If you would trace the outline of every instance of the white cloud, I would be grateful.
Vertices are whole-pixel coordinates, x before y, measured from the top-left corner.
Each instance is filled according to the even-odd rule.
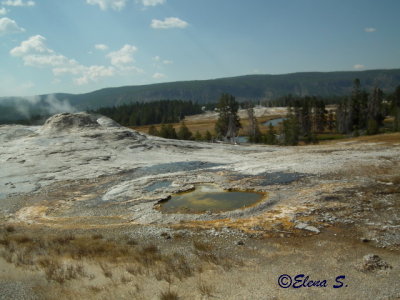
[[[163,60],[163,64],[173,64],[173,61],[169,60]]]
[[[157,62],[160,61],[161,57],[160,59],[160,56],[157,56],[153,57],[153,60]]]
[[[84,68],[82,73],[83,73],[81,77],[74,79],[74,82],[79,85],[83,85],[87,84],[91,81],[96,81],[100,78],[105,77],[111,77],[115,75],[115,69],[112,67],[93,65],[94,66],[86,67]]]
[[[52,53],[53,51],[45,46],[45,42],[46,40],[43,36],[39,35],[38,35],[30,37],[28,40],[22,42],[18,47],[13,48],[9,53],[13,56],[22,56],[29,53],[33,52],[48,53]]]
[[[68,59],[68,58],[62,55],[58,54],[51,54],[49,55],[29,55],[23,56],[23,60],[25,65],[27,66],[38,67],[46,67],[48,66],[53,67],[69,65],[72,66],[76,66],[79,64],[74,60]]]
[[[356,64],[352,67],[355,68],[353,69],[360,70],[365,68],[365,66],[361,64]]]
[[[107,54],[107,58],[110,58],[111,62],[112,65],[121,69],[123,69],[127,67],[127,66],[135,61],[133,57],[133,54],[137,51],[136,47],[132,45],[126,44],[119,50]]]
[[[189,25],[187,22],[175,17],[168,17],[170,18],[165,18],[162,22],[162,20],[153,19],[150,26],[155,29],[161,29],[180,28],[185,28]]]
[[[29,6],[27,7],[35,6],[35,2],[33,1],[28,1],[24,2],[23,0],[5,0],[7,1],[2,1],[2,4],[6,6],[12,6],[16,7]]]
[[[157,72],[155,73],[154,73],[152,77],[155,79],[159,79],[167,77],[165,75],[165,74]]]
[[[145,6],[154,6],[158,5],[163,4],[167,1],[165,0],[141,0],[141,3]]]
[[[99,5],[100,9],[105,11],[106,10],[109,8],[111,8],[114,10],[121,10],[125,7],[127,0],[86,0],[86,3],[92,5]]]
[[[73,82],[79,85],[88,84],[89,82],[96,81],[103,77],[110,77],[116,75],[117,71],[115,67],[111,66],[101,66],[97,65],[87,66],[80,64],[75,60],[58,53],[47,47],[45,43],[46,40],[43,36],[35,35],[24,41],[18,46],[12,49],[9,53],[13,56],[21,58],[26,66],[41,68],[47,67],[52,69],[54,76],[58,77],[67,74],[73,75]]]
[[[4,15],[8,13],[8,10],[7,9],[3,7],[3,8],[0,9],[0,15]]]
[[[23,28],[18,26],[16,22],[13,20],[9,18],[5,17],[1,18],[0,19],[0,36],[4,35],[9,34],[24,32],[26,30]]]
[[[69,59],[63,55],[55,53],[53,50],[48,48],[45,44],[46,39],[42,35],[31,36],[28,40],[21,42],[20,46],[13,48],[10,52],[11,55],[17,57],[21,57],[23,61],[25,66],[40,67],[47,67],[66,66],[66,65],[75,66],[79,64],[74,60]]]
[[[363,30],[368,33],[376,32],[377,30],[377,29],[372,27],[368,27]]]
[[[108,46],[104,44],[96,44],[95,47],[95,49],[104,51],[108,49]]]

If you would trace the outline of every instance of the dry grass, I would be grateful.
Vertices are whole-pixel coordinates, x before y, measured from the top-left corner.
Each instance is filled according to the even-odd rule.
[[[321,142],[321,144],[330,144],[343,143],[344,141],[349,142],[355,142],[366,143],[364,142],[373,143],[381,143],[385,145],[389,145],[398,144],[400,143],[400,132],[395,132],[397,133],[389,133],[366,136],[362,136],[349,138],[335,140],[325,141]]]
[[[216,250],[215,252],[214,249],[213,245],[209,242],[200,241],[196,240],[197,241],[193,241],[194,251],[194,252],[201,261],[220,266],[225,270],[230,270],[233,266],[237,264],[237,263],[223,255],[219,254]]]
[[[82,264],[68,264],[62,263],[55,259],[41,259],[38,263],[43,269],[45,273],[47,281],[55,281],[62,284],[69,280],[77,279],[81,277],[85,277],[86,275],[84,268]]]
[[[126,267],[126,271],[130,274],[134,276],[141,275],[143,274],[143,268],[139,265],[134,264],[130,264]]]
[[[199,292],[203,297],[207,297],[208,298],[213,297],[215,290],[213,286],[205,283],[204,281],[200,280],[198,284],[197,288]]]
[[[353,178],[356,176],[374,179],[380,181],[387,182],[391,182],[395,184],[400,181],[400,175],[398,175],[398,170],[400,166],[400,162],[398,161],[391,160],[387,163],[379,165],[364,164],[366,165],[351,165],[345,168],[343,168],[338,172],[335,173],[333,177],[339,179],[343,179],[343,177],[348,177]]]
[[[211,134],[215,134],[214,127],[215,129],[215,124],[216,120],[212,119],[203,118],[193,118],[189,117],[185,120],[185,124],[188,128],[194,135],[198,131],[203,137],[208,130]],[[272,116],[257,118],[261,132],[264,133],[267,131],[267,127],[260,125],[269,120],[282,117],[283,116],[277,115],[276,116]],[[246,135],[246,131],[248,126],[248,119],[244,118],[240,120],[243,128],[239,130],[239,135]],[[143,126],[134,126],[129,127],[140,132],[148,133],[150,125],[145,125]],[[174,123],[172,124],[176,131],[178,130],[181,124],[179,123]],[[161,124],[154,125],[157,129],[159,131],[161,127]]]
[[[162,253],[154,243],[140,246],[135,242],[133,247],[123,239],[117,240],[108,240],[98,236],[89,236],[55,235],[46,236],[33,232],[20,233],[17,227],[13,232],[9,233],[5,228],[0,235],[0,255],[8,262],[20,267],[27,267],[33,269],[40,269],[44,271],[47,280],[62,284],[67,281],[87,276],[83,267],[83,263],[98,265],[101,269],[104,277],[111,279],[115,277],[113,273],[114,268],[124,266],[130,275],[135,276],[144,274],[153,275],[159,280],[165,280],[170,283],[175,279],[182,280],[195,274],[200,268],[195,267],[198,261],[189,263],[185,256],[175,253]],[[126,283],[131,280],[123,275],[121,282]]]
[[[113,276],[113,274],[109,265],[102,263],[100,263],[100,266],[102,270],[104,275],[106,278],[110,278],[110,280]]]

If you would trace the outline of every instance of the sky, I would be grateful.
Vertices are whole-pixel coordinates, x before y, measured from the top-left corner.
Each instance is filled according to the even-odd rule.
[[[25,96],[60,92],[71,93],[82,93],[108,87],[188,80],[199,80],[255,74],[280,74],[313,71],[340,71],[400,68],[400,0],[179,0],[0,0],[0,96]]]

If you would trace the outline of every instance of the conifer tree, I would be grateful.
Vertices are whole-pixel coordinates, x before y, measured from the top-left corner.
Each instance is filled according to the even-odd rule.
[[[332,132],[335,128],[335,119],[333,111],[331,111],[333,110],[329,111],[327,121],[327,127],[330,132]]]
[[[194,139],[197,141],[201,141],[203,138],[199,131],[196,131],[195,136],[194,134]]]
[[[148,133],[149,135],[158,136],[160,135],[159,131],[157,129],[154,125],[151,125],[149,128]]]
[[[293,146],[298,144],[299,140],[299,131],[300,133],[298,122],[296,116],[291,108],[290,107],[285,121],[284,119],[283,124],[284,145],[291,145]]]
[[[382,109],[383,93],[379,88],[375,88],[371,97],[368,103],[368,113],[367,130],[367,134],[377,134],[379,131],[379,127],[383,125],[383,121],[384,117],[382,113]]]
[[[191,139],[192,135],[192,133],[185,124],[186,123],[182,122],[177,134],[177,138],[181,140],[187,140]]]
[[[219,113],[219,117],[215,125],[215,130],[219,138],[233,138],[237,133],[241,127],[240,120],[237,114],[239,107],[239,103],[235,99],[235,97],[229,94],[222,94],[219,100],[217,107]]]
[[[258,122],[254,114],[254,109],[252,104],[250,103],[248,106],[247,110],[249,126],[248,127],[248,131],[249,141],[254,143],[258,143],[261,142],[262,136],[259,127]]]
[[[205,134],[205,140],[209,142],[212,140],[212,133],[211,135],[210,131],[207,130]]]
[[[394,92],[391,97],[392,98],[391,105],[392,115],[394,116],[394,120],[393,127],[394,131],[400,131],[400,85],[399,85]]]
[[[268,129],[268,130],[265,136],[264,137],[264,143],[267,144],[277,144],[276,133],[272,124],[270,122]]]
[[[169,138],[169,136],[167,128],[165,124],[162,124],[160,128],[159,135],[161,137],[165,138]]]
[[[169,139],[177,139],[177,134],[175,128],[171,125],[173,124],[167,124],[166,129],[167,127],[167,131],[168,135],[167,133]]]
[[[315,110],[314,108],[315,114],[315,122],[316,128],[315,128],[317,132],[323,132],[326,126],[327,121],[326,118],[326,114],[325,103],[321,100],[319,100],[315,102]]]

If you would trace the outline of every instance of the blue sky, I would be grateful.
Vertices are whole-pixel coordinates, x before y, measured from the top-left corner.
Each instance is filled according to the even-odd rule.
[[[309,71],[359,70],[400,67],[400,1],[392,0],[194,0],[0,0],[0,96],[32,95],[57,92],[80,93],[111,86],[138,85],[161,82],[217,78],[250,74],[276,74]]]

